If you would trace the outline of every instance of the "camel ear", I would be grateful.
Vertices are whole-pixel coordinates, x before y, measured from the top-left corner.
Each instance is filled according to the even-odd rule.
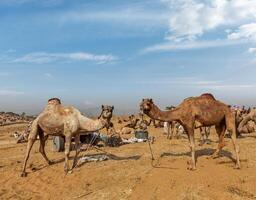
[[[104,109],[104,105],[102,105],[102,109]]]
[[[152,97],[151,99],[148,100],[152,103],[153,103]]]
[[[112,106],[112,110],[114,110],[114,106]]]

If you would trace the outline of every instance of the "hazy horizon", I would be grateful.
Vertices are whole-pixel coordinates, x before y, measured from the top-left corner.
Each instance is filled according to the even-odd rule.
[[[256,88],[256,1],[244,0],[213,0],[209,1],[201,0],[166,0],[126,1],[110,0],[78,1],[56,0],[39,1],[31,0],[2,0],[0,4],[0,106],[0,110],[20,113],[37,114],[42,110],[49,98],[54,97],[59,97],[65,105],[72,105],[81,110],[95,109],[104,104],[114,105],[118,112],[126,112],[136,111],[142,98],[153,98],[155,103],[162,108],[171,105],[176,105],[189,96],[197,96],[203,93],[212,93],[218,99],[228,104],[252,106],[256,106],[256,96],[253,92]]]

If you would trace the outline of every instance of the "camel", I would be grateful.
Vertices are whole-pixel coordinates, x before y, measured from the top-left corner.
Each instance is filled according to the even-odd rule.
[[[149,127],[152,121],[151,118],[148,122],[144,117],[144,114],[143,113],[139,113],[140,121],[138,123],[138,127],[141,131],[142,130],[146,131],[148,127],[148,125]]]
[[[212,127],[207,126],[209,127],[201,127],[199,128],[200,132],[200,144],[201,146],[206,143],[210,134],[210,128]]]
[[[143,99],[140,105],[140,109],[147,115],[151,118],[154,119],[167,122],[178,121],[184,128],[187,134],[190,143],[191,155],[191,160],[187,163],[189,164],[188,169],[192,170],[196,170],[195,149],[194,129],[204,126],[208,126],[215,125],[216,131],[219,137],[219,143],[217,149],[213,155],[218,156],[224,145],[224,137],[226,129],[231,135],[231,138],[233,143],[236,154],[236,168],[240,168],[239,149],[238,145],[236,143],[236,136],[235,117],[233,113],[229,107],[223,103],[217,100],[210,94],[204,94],[197,97],[191,97],[186,99],[178,106],[174,109],[170,111],[162,111],[154,104],[152,99]]]
[[[137,126],[137,122],[138,124],[139,119],[137,119],[134,115],[130,115],[132,116],[129,116],[129,123],[124,126],[125,127],[131,128],[135,129]]]
[[[168,135],[167,136],[167,139],[173,139],[174,133],[174,129],[176,122],[174,121],[170,122],[164,122],[163,128],[164,132],[164,134]],[[178,137],[177,132],[176,130],[176,137]]]
[[[164,135],[165,134],[167,135],[167,139],[173,139],[175,124],[177,123],[174,121],[170,122],[164,122],[163,127],[164,131]],[[172,110],[176,107],[174,106],[168,106],[167,105],[166,110]],[[178,137],[177,132],[176,130],[176,137]]]
[[[243,133],[248,133],[249,131],[246,125],[250,120],[255,122],[256,124],[256,109],[252,109],[249,114],[248,114],[244,117],[243,118],[239,124],[237,129],[239,133],[245,132]]]
[[[33,121],[30,133],[28,139],[27,150],[21,176],[24,177],[27,175],[26,171],[26,166],[30,153],[32,147],[38,135],[40,140],[40,146],[39,150],[43,157],[49,165],[53,163],[47,157],[44,149],[46,141],[49,135],[60,136],[65,137],[65,160],[64,169],[66,173],[69,172],[69,157],[72,137],[76,137],[75,138],[76,153],[73,162],[73,168],[76,162],[78,151],[79,135],[79,131],[88,132],[97,131],[105,127],[109,123],[114,107],[112,106],[102,106],[102,112],[99,119],[94,120],[86,117],[81,114],[77,109],[71,106],[63,106],[58,98],[53,98],[48,100],[48,104],[43,111],[39,114],[37,118]]]

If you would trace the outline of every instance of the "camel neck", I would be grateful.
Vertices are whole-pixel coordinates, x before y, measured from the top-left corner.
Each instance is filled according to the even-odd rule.
[[[93,120],[93,119],[88,118],[82,115],[80,115],[79,120],[80,124],[80,128],[87,131],[94,132],[92,131],[97,131],[105,127],[107,123],[106,120],[102,119],[103,118]]]
[[[169,122],[173,121],[177,121],[179,120],[179,116],[178,111],[177,109],[167,111],[163,111],[159,109],[156,105],[153,105],[153,107],[149,113],[150,114],[148,114],[150,118],[157,120]]]

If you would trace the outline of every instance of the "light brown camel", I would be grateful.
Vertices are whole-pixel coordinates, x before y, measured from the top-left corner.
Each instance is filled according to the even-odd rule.
[[[147,129],[150,125],[152,121],[152,119],[151,119],[148,121],[144,118],[144,114],[140,112],[138,115],[139,115],[140,119],[140,121],[138,123],[138,129],[141,130],[146,131]]]
[[[231,133],[232,140],[236,154],[236,168],[240,168],[239,149],[236,143],[236,136],[235,117],[231,110],[228,106],[221,102],[216,100],[212,95],[206,94],[208,95],[202,95],[198,97],[191,97],[186,99],[178,106],[174,110],[168,111],[162,111],[154,104],[152,99],[143,99],[140,105],[140,109],[147,115],[151,118],[154,119],[167,122],[178,121],[184,128],[188,136],[190,144],[191,152],[191,160],[192,161],[188,162],[189,166],[188,169],[195,170],[196,168],[195,152],[195,148],[194,129],[204,126],[208,126],[215,125],[217,133],[219,137],[219,141],[218,150],[213,155],[218,155],[224,145],[224,136],[226,130]]]
[[[137,119],[134,115],[130,115],[129,118],[129,123],[123,126],[126,127],[135,129],[137,126],[138,121],[139,123],[139,119]]]
[[[24,177],[26,176],[26,166],[29,155],[32,147],[36,139],[37,135],[39,135],[40,141],[40,146],[39,150],[42,155],[48,164],[53,164],[47,157],[44,150],[45,142],[50,134],[52,135],[65,137],[65,163],[64,168],[65,172],[69,172],[69,157],[72,137],[75,137],[76,149],[76,153],[73,162],[73,166],[74,168],[78,152],[79,135],[79,131],[88,132],[97,131],[105,127],[107,123],[109,123],[114,108],[111,106],[102,106],[102,110],[101,117],[95,120],[88,118],[82,115],[76,108],[69,106],[63,106],[58,98],[53,98],[48,100],[48,104],[43,111],[33,122],[29,136],[28,141],[26,154],[21,176]]]
[[[246,125],[250,120],[254,121],[256,124],[256,109],[252,109],[249,114],[248,114],[244,117],[243,118],[239,124],[238,127],[238,132],[241,133],[248,133],[249,131]]]

